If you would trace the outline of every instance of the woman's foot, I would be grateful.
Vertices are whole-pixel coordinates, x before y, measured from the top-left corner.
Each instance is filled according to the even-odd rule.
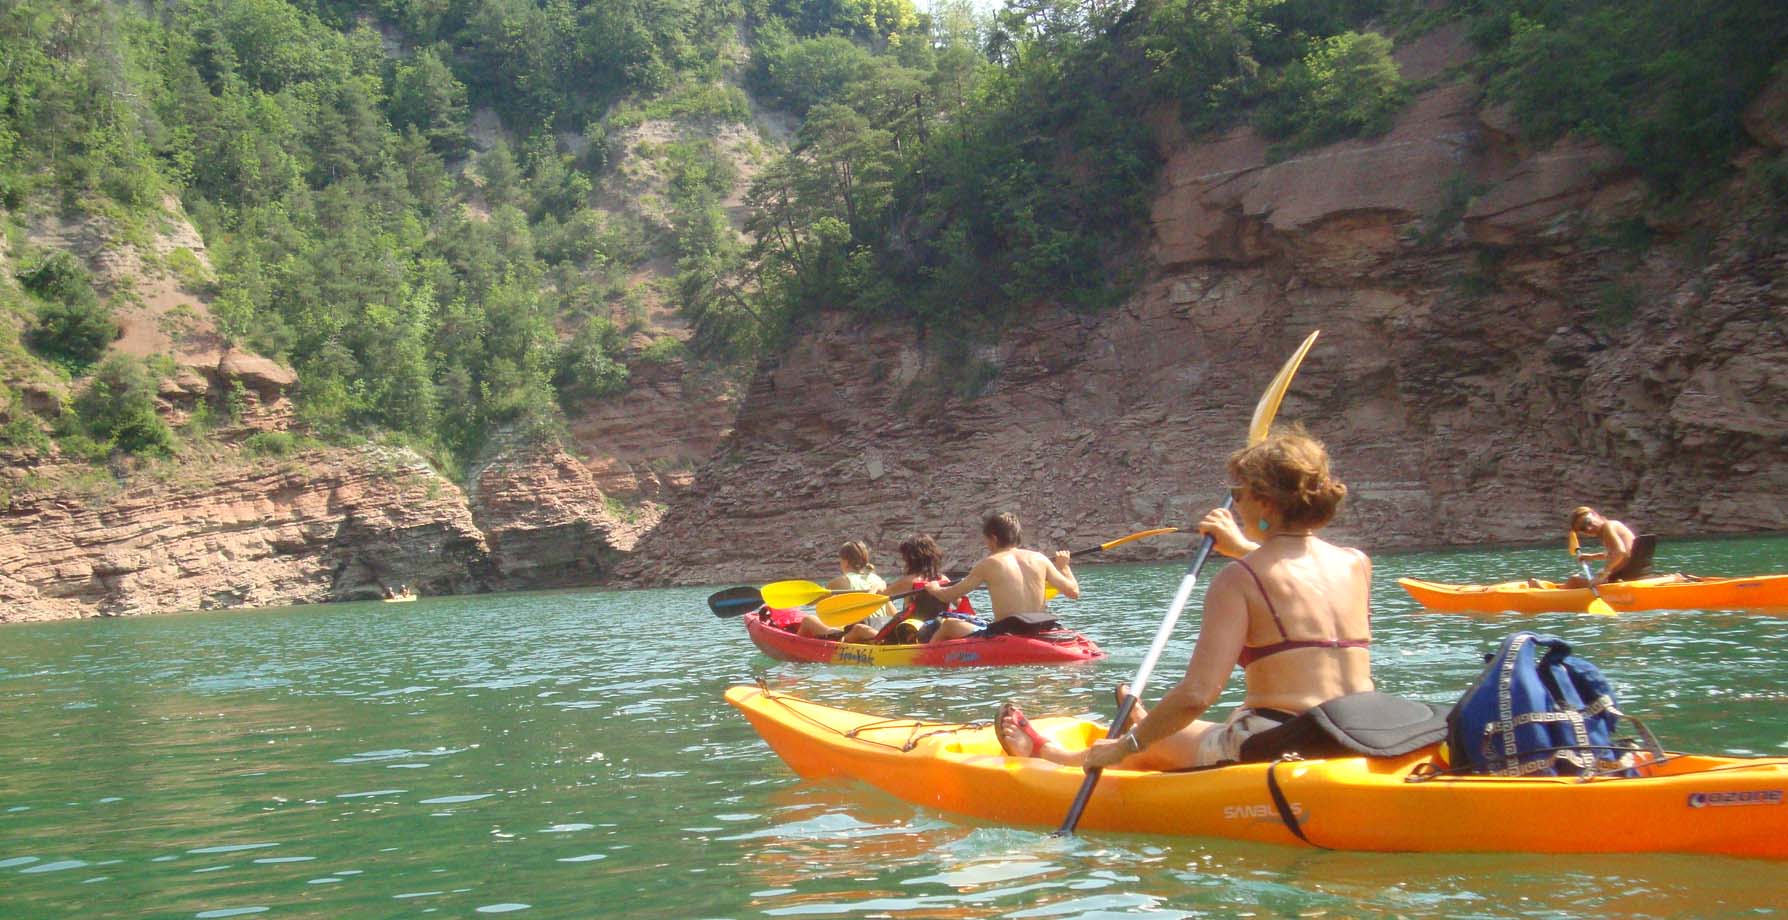
[[[1131,710],[1122,729],[1126,731],[1132,729],[1146,717],[1146,712],[1139,699]],[[1124,701],[1130,694],[1128,683],[1119,683],[1114,690],[1115,704],[1121,709]]]
[[[1037,732],[1016,704],[1008,702],[1000,706],[995,725],[996,736],[1007,755],[1017,757],[1040,757],[1048,741]]]

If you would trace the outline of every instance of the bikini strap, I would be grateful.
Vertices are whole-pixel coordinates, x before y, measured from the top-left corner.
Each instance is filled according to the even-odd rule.
[[[1268,608],[1276,627],[1281,635],[1282,639],[1289,639],[1289,635],[1284,628],[1275,606],[1265,588],[1264,584],[1258,575],[1246,561],[1238,558],[1234,561],[1251,577]]]

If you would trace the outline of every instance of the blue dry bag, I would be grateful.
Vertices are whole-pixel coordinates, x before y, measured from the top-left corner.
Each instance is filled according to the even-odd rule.
[[[1508,637],[1448,716],[1448,743],[1452,768],[1466,772],[1508,775],[1590,775],[1601,772],[1630,770],[1636,749],[1630,743],[1616,744],[1613,737],[1618,719],[1626,716],[1618,710],[1611,686],[1594,665],[1571,654],[1570,646],[1559,638],[1522,631]]]

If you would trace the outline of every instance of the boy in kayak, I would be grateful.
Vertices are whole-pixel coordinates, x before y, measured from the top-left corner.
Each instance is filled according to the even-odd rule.
[[[998,633],[1012,631],[1020,623],[1031,623],[1033,627],[1046,621],[1045,586],[1052,586],[1072,600],[1080,596],[1078,582],[1070,568],[1070,553],[1060,550],[1052,557],[1018,547],[1023,535],[1018,519],[1008,511],[991,515],[984,520],[982,531],[989,553],[961,580],[946,587],[927,587],[925,591],[942,603],[951,604],[979,586],[987,586],[994,618],[991,624],[979,617],[946,611],[937,617],[935,630],[923,641],[934,642],[969,637],[983,632]]]
[[[1580,538],[1598,539],[1604,548],[1602,552],[1577,554],[1578,561],[1605,560],[1605,566],[1593,577],[1593,583],[1599,585],[1643,577],[1649,567],[1650,558],[1638,558],[1635,552],[1638,539],[1630,528],[1622,522],[1606,518],[1590,507],[1580,506],[1572,510],[1570,517],[1570,529],[1572,534]],[[1568,580],[1563,587],[1582,588],[1589,583],[1580,574]]]

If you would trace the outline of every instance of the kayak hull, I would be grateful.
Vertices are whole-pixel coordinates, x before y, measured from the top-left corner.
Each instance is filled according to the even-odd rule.
[[[1788,611],[1788,575],[1697,579],[1677,574],[1602,585],[1599,594],[1617,612],[1657,610],[1737,610]],[[1456,585],[1402,577],[1398,582],[1425,609],[1448,612],[1583,612],[1594,597],[1587,588],[1530,587],[1525,581],[1485,585]]]
[[[1431,749],[1398,758],[1355,758],[1235,765],[1173,774],[1106,769],[1079,824],[1082,829],[1214,837],[1284,845],[1372,851],[1537,852],[1685,852],[1788,859],[1788,758],[1759,759],[1681,756],[1641,768],[1652,775],[1626,779],[1447,776],[1409,783],[1411,772],[1434,758]],[[734,686],[725,694],[784,761],[804,778],[860,780],[916,805],[1003,823],[1054,827],[1060,823],[1084,778],[1082,770],[1002,754],[990,727],[889,719],[824,706],[756,687]],[[1066,718],[1034,719],[1036,729],[1068,748],[1084,747],[1105,732],[1092,722]],[[1310,842],[1301,841],[1282,820],[1268,790],[1270,768]]]
[[[917,666],[924,667],[955,667],[1074,663],[1104,658],[1104,652],[1091,640],[1073,631],[1061,630],[1034,636],[1005,635],[987,639],[961,639],[925,644],[882,645],[846,643],[797,635],[771,625],[759,612],[745,616],[746,630],[759,649],[771,657],[787,661],[850,664],[883,667]]]

